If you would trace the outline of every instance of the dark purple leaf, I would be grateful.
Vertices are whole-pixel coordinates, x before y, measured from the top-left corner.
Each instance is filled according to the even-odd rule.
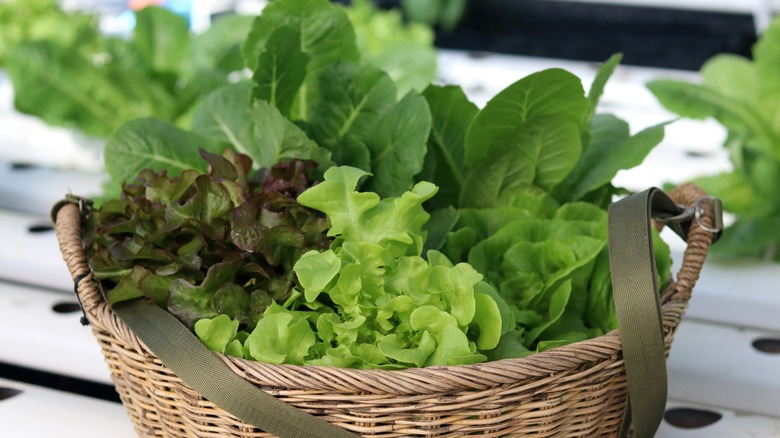
[[[83,238],[91,267],[111,303],[145,296],[165,308],[190,327],[199,319],[227,314],[249,328],[253,327],[271,303],[285,301],[294,285],[293,265],[304,252],[311,248],[325,249],[331,241],[326,235],[328,223],[323,214],[299,205],[295,198],[310,185],[308,175],[314,170],[311,162],[291,161],[251,174],[251,159],[228,149],[222,156],[201,152],[210,167],[207,175],[191,169],[171,178],[164,172],[142,171],[134,182],[122,186],[122,199],[105,202],[87,218]]]

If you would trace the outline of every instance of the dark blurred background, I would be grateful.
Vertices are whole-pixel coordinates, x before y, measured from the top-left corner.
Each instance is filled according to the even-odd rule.
[[[678,8],[649,7],[610,3],[573,2],[541,0],[467,0],[462,18],[450,32],[437,25],[436,46],[443,48],[601,62],[616,52],[624,52],[623,64],[690,70],[698,70],[707,59],[718,53],[732,53],[750,57],[750,49],[756,40],[756,28],[752,14],[701,10]],[[399,6],[400,0],[377,0],[377,4],[384,7]]]

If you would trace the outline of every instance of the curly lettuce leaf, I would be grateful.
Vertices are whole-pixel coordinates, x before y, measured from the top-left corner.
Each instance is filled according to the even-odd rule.
[[[310,327],[316,327],[314,344],[305,343],[309,348],[303,364],[395,369],[412,366],[453,365],[485,361],[478,348],[490,349],[496,346],[506,329],[502,317],[511,313],[503,302],[497,302],[495,290],[481,282],[482,276],[466,263],[452,264],[441,252],[428,251],[428,261],[421,257],[424,238],[422,228],[430,216],[421,205],[436,193],[436,187],[423,181],[399,197],[381,199],[377,194],[355,192],[358,182],[367,173],[356,168],[334,167],[327,171],[323,182],[307,190],[298,197],[300,204],[324,212],[332,225],[329,234],[336,238],[327,251],[311,251],[303,255],[293,267],[300,288],[296,297],[283,306],[292,318],[281,324],[258,324],[251,336],[262,341],[271,352],[251,353],[256,359],[297,363],[282,355],[279,346],[301,337],[293,333],[303,329],[288,322],[308,319]]]
[[[386,248],[394,255],[402,255],[410,251],[420,254],[422,248],[421,228],[430,217],[421,204],[436,194],[436,186],[425,182],[418,183],[413,189],[396,198],[381,200],[377,194],[368,192],[363,193],[354,191],[360,179],[369,174],[359,169],[347,167],[334,167],[327,170],[324,181],[303,193],[297,199],[301,205],[321,211],[327,215],[332,225],[327,235],[338,237],[336,242],[364,242],[376,244]]]

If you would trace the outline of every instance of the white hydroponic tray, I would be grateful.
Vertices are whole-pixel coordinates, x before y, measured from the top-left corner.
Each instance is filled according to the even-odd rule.
[[[667,364],[669,384],[669,398],[695,403],[701,403],[742,412],[748,412],[780,417],[780,333],[746,328],[720,323],[707,322],[694,319],[686,315],[675,337]]]
[[[64,295],[60,293],[13,283],[0,281],[0,362],[92,381],[111,384],[110,375],[98,344],[89,327],[82,326],[79,321],[81,314],[75,295]],[[0,420],[0,431],[4,422]]]
[[[680,409],[688,410],[681,414],[682,419],[687,422],[686,427],[675,426],[667,421],[662,422],[655,438],[742,438],[746,437],[763,438],[780,437],[780,419],[743,412],[713,407],[706,404],[695,404],[682,402],[670,399],[667,405],[667,416],[671,415],[669,410]]]
[[[3,243],[0,247],[0,280],[7,280],[65,291],[72,291],[73,284],[71,276],[61,255],[55,233],[48,216],[16,212],[0,209],[0,233]]]
[[[130,420],[121,404],[4,379],[0,379],[0,435],[7,437],[31,437],[38,438],[49,437],[72,438],[129,438],[137,436]]]
[[[686,315],[695,318],[734,325],[772,331],[780,334],[780,287],[777,282],[780,278],[780,263],[776,263],[746,260],[727,262],[707,260],[702,270],[701,277],[694,290],[694,295]],[[682,255],[676,255],[675,260],[681,259]]]
[[[71,193],[83,196],[93,196],[101,193],[101,186],[108,178],[103,173],[84,172],[35,166],[31,167],[0,160],[0,209],[3,209],[47,215],[54,203],[64,198],[66,194]]]

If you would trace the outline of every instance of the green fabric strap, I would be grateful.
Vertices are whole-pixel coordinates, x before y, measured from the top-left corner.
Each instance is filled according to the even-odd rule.
[[[113,310],[165,365],[187,384],[207,399],[233,415],[267,432],[285,438],[356,438],[356,435],[296,408],[274,397],[241,378],[231,370],[177,319],[164,310],[143,300],[134,300],[115,304]]]
[[[628,405],[620,436],[627,437],[633,423],[633,436],[639,438],[650,438],[654,436],[664,415],[667,396],[667,380],[659,289],[657,280],[650,218],[675,216],[685,210],[678,206],[660,190],[653,188],[626,198],[611,205],[609,211],[609,252],[614,296],[628,385]],[[683,238],[687,239],[687,224],[669,224],[671,228]]]

